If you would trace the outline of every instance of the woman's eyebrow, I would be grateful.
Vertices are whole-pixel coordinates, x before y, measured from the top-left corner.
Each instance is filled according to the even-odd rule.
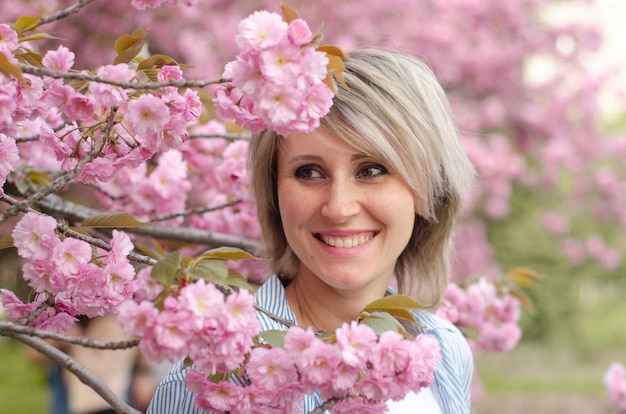
[[[303,154],[301,155],[297,155],[291,158],[288,162],[288,164],[291,164],[304,161],[319,161],[317,162],[323,161],[323,157],[318,155],[308,154]],[[355,161],[366,158],[372,158],[372,156],[364,153],[357,153],[351,156],[351,161]]]
[[[304,154],[306,155],[298,155],[291,158],[288,162],[288,164],[291,164],[303,161],[322,161],[322,157],[321,156],[313,155],[308,155]]]

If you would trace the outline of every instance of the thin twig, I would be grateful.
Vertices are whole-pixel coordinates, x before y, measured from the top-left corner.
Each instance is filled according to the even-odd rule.
[[[222,233],[214,232],[187,227],[178,227],[151,225],[145,227],[127,228],[121,229],[126,232],[166,240],[178,241],[188,243],[211,246],[228,246],[240,248],[249,252],[253,253],[257,251],[258,243],[254,240]],[[65,200],[56,195],[52,194],[47,197],[39,201],[37,205],[42,210],[54,216],[61,216],[71,221],[81,221],[100,214],[103,212]]]
[[[48,299],[40,304],[37,309],[25,317],[21,318],[17,321],[18,324],[23,325],[27,325],[31,322],[38,318],[43,312],[53,306],[53,302],[52,304],[49,297]]]
[[[21,334],[38,337],[44,339],[51,339],[77,345],[88,348],[107,350],[114,350],[127,349],[135,347],[139,344],[139,339],[133,339],[122,341],[108,342],[104,342],[84,337],[73,336],[60,334],[49,331],[43,330],[13,322],[5,321],[0,321],[0,335],[5,336],[12,336],[15,334]]]
[[[229,81],[229,79],[221,78],[213,80],[172,80],[160,82],[143,82],[121,81],[103,78],[98,76],[80,72],[60,72],[40,67],[36,67],[24,64],[16,64],[22,72],[38,76],[46,76],[54,78],[65,79],[102,83],[129,89],[143,90],[156,89],[167,87],[190,88],[201,88],[209,85],[223,83]]]
[[[201,207],[189,209],[181,212],[172,213],[154,217],[153,217],[148,220],[154,222],[165,221],[173,218],[180,217],[185,217],[190,215],[199,214],[215,211],[223,209],[234,206],[242,202],[244,200],[238,199],[233,201],[216,206],[212,207]]]
[[[78,12],[79,10],[95,0],[79,0],[76,4],[54,14],[47,17],[41,18],[39,22],[33,29],[40,26],[56,21],[60,20]]]

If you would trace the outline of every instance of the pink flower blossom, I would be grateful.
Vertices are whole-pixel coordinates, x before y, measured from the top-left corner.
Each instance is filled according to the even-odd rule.
[[[246,373],[252,382],[258,386],[267,390],[280,390],[294,384],[297,380],[297,373],[295,367],[282,348],[274,348],[268,349],[261,347],[252,350],[247,366]]]
[[[157,81],[164,82],[170,80],[181,80],[182,78],[183,72],[180,66],[176,65],[164,65],[159,72],[157,76]]]
[[[517,345],[521,336],[521,329],[516,323],[506,323],[499,326],[492,324],[485,324],[482,328],[477,339],[477,344],[482,348],[490,352],[504,352],[508,351]]]
[[[132,337],[139,337],[143,336],[144,332],[155,323],[159,311],[155,308],[153,303],[149,301],[143,301],[139,304],[129,300],[122,303],[119,308],[118,318],[123,328],[125,335]]]
[[[303,351],[298,361],[298,367],[305,385],[319,386],[326,383],[328,379],[332,378],[333,372],[338,363],[338,358],[335,352],[333,345],[325,343],[319,339],[315,338],[311,343],[310,347]]]
[[[622,364],[615,362],[610,365],[610,366],[603,378],[605,386],[606,386],[610,400],[621,410],[626,410],[626,370]]]
[[[69,119],[86,122],[93,120],[96,109],[93,99],[89,96],[78,93],[73,93],[65,104],[64,108],[64,112]]]
[[[310,43],[312,39],[312,35],[311,31],[307,22],[300,18],[298,18],[289,22],[288,30],[288,34],[290,41],[294,44],[298,46],[302,46]]]
[[[336,346],[342,361],[350,366],[357,367],[362,367],[370,356],[378,338],[371,328],[366,325],[353,321],[349,324],[343,324],[336,332]]]
[[[7,316],[11,321],[16,321],[26,316],[35,311],[39,305],[44,301],[42,300],[24,303],[21,299],[19,299],[15,293],[7,289],[0,289],[0,302],[4,308]]]
[[[5,24],[0,24],[0,53],[4,53],[6,55],[12,56],[13,52],[17,49],[18,43],[18,35],[9,25]]]
[[[110,242],[111,250],[107,254],[104,260],[107,263],[118,263],[125,260],[129,253],[133,250],[134,246],[127,234],[121,231],[117,230],[113,230],[112,237]]]
[[[23,278],[28,282],[30,286],[38,292],[45,292],[47,291],[55,294],[66,289],[67,285],[62,275],[57,270],[53,261],[46,258],[47,259],[32,259],[28,261],[22,266]]]
[[[49,216],[30,212],[25,214],[15,227],[12,234],[15,246],[18,250],[19,255],[27,259],[44,259],[50,257],[53,249],[60,241],[56,234],[57,223],[55,219]]]
[[[103,83],[93,82],[89,82],[89,91],[92,95],[96,103],[102,106],[109,107],[114,107],[119,106],[128,100],[128,93],[124,88]],[[135,72],[129,68],[127,64],[118,64],[116,65],[106,65],[98,69],[97,76],[107,79],[116,81],[129,82],[135,78]]]
[[[224,381],[217,383],[210,382],[202,375],[192,370],[186,376],[186,382],[188,387],[196,393],[195,405],[204,410],[212,412],[237,412],[245,392],[243,388],[231,382]]]
[[[75,58],[75,54],[66,47],[62,45],[57,48],[56,52],[51,50],[47,51],[42,60],[43,65],[47,68],[56,71],[63,72],[67,72],[73,67]]]
[[[51,257],[59,273],[66,275],[76,274],[79,270],[81,266],[89,262],[92,257],[92,250],[90,245],[83,241],[71,238],[67,238],[56,244],[52,253]]]
[[[157,134],[162,131],[169,120],[169,111],[162,99],[150,94],[145,94],[136,99],[130,100],[128,103],[125,115],[125,121],[134,133],[140,136],[152,134]]]
[[[287,34],[288,30],[288,25],[283,20],[280,15],[263,10],[255,12],[247,18],[241,21],[238,28],[238,34],[236,37],[236,42],[242,51],[257,50],[262,50],[274,46],[283,41]]]
[[[0,133],[0,195],[2,195],[2,189],[9,173],[14,170],[16,164],[19,159],[19,154],[15,139],[12,138]]]

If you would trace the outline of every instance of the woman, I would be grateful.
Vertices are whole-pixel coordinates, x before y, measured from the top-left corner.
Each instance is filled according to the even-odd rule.
[[[427,64],[406,54],[381,50],[354,51],[345,62],[344,78],[349,88],[339,88],[330,111],[316,131],[280,137],[271,130],[252,138],[249,150],[249,165],[263,237],[263,254],[269,258],[274,274],[255,294],[256,303],[276,316],[317,331],[331,331],[356,317],[366,305],[391,291],[388,287],[394,278],[400,293],[410,293],[423,305],[438,306],[446,287],[451,233],[464,196],[474,178],[474,171],[459,142],[445,94]],[[465,339],[453,325],[425,310],[414,313],[421,331],[435,335],[440,343],[442,358],[433,383],[429,388],[398,403],[389,403],[390,412],[407,412],[457,414],[470,412],[469,390],[472,372],[472,356]],[[192,394],[185,391],[184,372],[175,368],[158,388],[148,413],[195,413]],[[258,317],[264,330],[289,328],[276,319],[259,312]],[[317,393],[305,398],[304,413],[321,404]]]

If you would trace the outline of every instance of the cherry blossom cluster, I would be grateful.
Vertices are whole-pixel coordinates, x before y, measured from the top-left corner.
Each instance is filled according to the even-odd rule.
[[[154,93],[145,93],[104,82],[90,82],[85,90],[72,87],[61,79],[24,74],[25,82],[5,77],[0,78],[0,101],[5,102],[0,117],[0,132],[10,136],[26,138],[39,135],[39,144],[25,150],[26,162],[42,146],[52,149],[58,165],[63,171],[69,171],[92,150],[97,140],[104,140],[102,147],[91,161],[78,173],[77,180],[86,183],[107,182],[120,167],[136,167],[156,154],[179,146],[188,136],[187,127],[199,119],[201,103],[196,91],[188,89],[180,94],[177,87],[165,87]],[[75,55],[67,47],[60,46],[55,50],[48,50],[42,58],[43,66],[55,72],[67,73],[73,69]],[[137,70],[124,62],[116,65],[105,65],[97,69],[96,75],[103,80],[117,82],[138,82]],[[158,81],[177,80],[183,79],[180,66],[164,65],[157,75]],[[15,62],[13,55],[17,51],[18,43],[5,41],[1,49],[9,59]],[[7,25],[0,25],[0,30],[7,39],[17,39],[17,34]],[[114,116],[111,131],[105,132],[108,118]],[[57,167],[53,162],[45,161],[34,166]]]
[[[418,392],[432,383],[437,365],[441,357],[438,341],[431,335],[419,335],[413,340],[405,339],[399,332],[387,331],[378,336],[366,325],[354,322],[342,325],[335,333],[336,340],[325,341],[316,336],[311,329],[291,327],[285,336],[283,347],[258,346],[251,350],[239,377],[234,382],[227,378],[222,381],[216,381],[200,369],[192,369],[187,375],[187,385],[196,395],[196,406],[212,412],[264,413],[271,412],[291,413],[302,412],[303,396],[318,391],[322,400],[341,399],[330,411],[334,413],[369,412],[384,412],[386,400],[401,400],[409,392]]]
[[[13,293],[3,289],[2,301],[5,307],[13,310],[9,315],[13,321],[26,316],[49,298],[53,298],[54,306],[39,316],[31,325],[37,327],[63,332],[75,321],[74,317],[81,314],[90,317],[99,316],[116,311],[123,302],[131,298],[137,287],[134,268],[126,258],[133,248],[133,244],[125,233],[114,230],[110,244],[111,251],[101,251],[81,240],[63,236],[57,232],[57,223],[54,218],[36,213],[26,213],[15,227],[12,233],[14,244],[20,256],[26,260],[23,269],[23,277],[33,289],[37,297],[33,302],[24,305]]]
[[[438,314],[456,324],[462,331],[472,329],[476,331],[477,335],[475,339],[467,338],[472,342],[473,340],[478,347],[489,352],[503,352],[508,351],[515,347],[521,338],[521,330],[518,324],[520,316],[520,300],[510,294],[500,294],[496,285],[485,277],[481,277],[475,282],[468,285],[464,291],[458,284],[450,283],[444,296],[444,305],[438,310]]]
[[[174,363],[188,356],[202,372],[211,375],[221,372],[229,373],[243,363],[245,356],[253,344],[252,338],[259,333],[260,327],[253,305],[252,295],[245,289],[226,296],[214,285],[203,280],[199,280],[181,287],[176,296],[164,296],[162,306],[157,308],[152,297],[139,302],[131,300],[124,302],[119,309],[119,319],[127,335],[141,338],[139,347],[144,354],[153,361],[168,360]]]
[[[298,18],[287,24],[279,14],[259,10],[240,22],[236,39],[239,50],[236,59],[226,65],[223,76],[233,81],[221,85],[216,89],[214,102],[221,115],[226,119],[230,119],[255,133],[270,127],[283,136],[296,131],[310,131],[319,126],[319,120],[330,110],[334,94],[324,81],[328,74],[327,65],[329,61],[324,52],[317,51],[312,44],[313,36],[307,22]]]
[[[607,389],[610,400],[618,407],[618,409],[626,411],[626,370],[623,364],[617,362],[613,362],[607,371],[604,376],[604,383]]]

